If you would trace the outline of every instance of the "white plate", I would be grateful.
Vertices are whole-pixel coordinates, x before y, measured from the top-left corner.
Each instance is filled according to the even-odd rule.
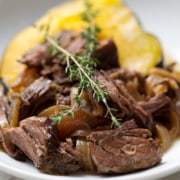
[[[136,12],[146,30],[158,36],[162,43],[164,50],[173,56],[176,60],[180,62],[180,23],[179,19],[180,15],[180,1],[178,0],[126,0],[132,10]],[[85,178],[90,179],[108,179],[110,178],[114,180],[144,180],[161,178],[176,172],[180,170],[180,140],[178,140],[168,152],[164,155],[162,163],[160,165],[150,169],[130,174],[119,176],[109,176],[111,177],[85,175],[67,176],[52,176],[40,173],[38,170],[36,170],[32,164],[20,162],[10,158],[4,153],[0,151],[0,170],[4,171],[18,177],[26,179],[49,180],[54,180],[65,179],[69,180],[76,179],[80,180]],[[51,1],[47,0],[30,0],[32,1],[24,0],[0,0],[0,57],[4,49],[10,40],[19,30],[28,25],[32,23],[50,7],[60,2],[60,0],[55,0]]]

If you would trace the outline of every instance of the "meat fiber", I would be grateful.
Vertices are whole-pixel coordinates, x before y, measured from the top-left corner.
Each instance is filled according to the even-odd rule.
[[[66,62],[63,60],[61,55],[57,53],[52,53],[51,50],[51,45],[47,42],[48,43],[39,44],[37,45],[25,54],[19,61],[21,63],[28,65],[28,67],[36,67],[40,69],[40,74],[45,77],[47,77],[51,79],[56,81],[59,84],[70,83],[71,81],[70,80],[65,72]],[[98,46],[96,48],[93,56],[98,59],[99,62],[97,68],[106,70],[112,68],[118,67],[118,60],[117,51],[116,47],[114,43],[111,39],[106,39],[100,41]],[[54,38],[56,41],[60,40],[61,44],[61,46],[67,50],[69,52],[73,54],[82,54],[85,50],[86,40],[82,38],[81,34],[76,32],[70,31],[62,31]]]
[[[21,122],[19,127],[6,130],[5,135],[7,139],[21,150],[28,158],[32,160],[35,166],[41,171],[50,174],[64,174],[71,173],[80,169],[80,167],[77,163],[79,157],[79,153],[73,148],[73,144],[70,138],[65,141],[59,143],[56,126],[52,125],[51,121],[47,118],[43,117],[39,118],[40,117],[31,117],[21,121]]]
[[[61,97],[61,101],[62,101],[66,104],[64,105],[69,105],[69,98],[64,96],[63,93],[64,90],[63,87],[61,87],[52,82],[51,80],[42,77],[38,79],[37,79],[24,90],[12,101],[9,115],[9,119],[12,119],[13,113],[14,108],[15,110],[16,108],[17,112],[19,107],[19,120],[23,120],[23,119],[31,116],[36,115],[44,109],[48,108],[50,106],[55,105],[58,99],[58,97]],[[17,105],[17,101],[20,101],[20,105],[18,108]]]
[[[120,128],[112,130],[100,131],[92,132],[88,137],[90,151],[92,159],[96,167],[98,173],[105,174],[112,174],[116,173],[121,174],[129,172],[137,171],[137,170],[149,168],[160,163],[162,154],[160,149],[156,143],[151,137],[151,133],[149,130],[140,128],[132,121],[128,121],[123,124]]]
[[[149,129],[153,131],[154,127],[154,123],[152,120],[150,115],[139,105],[138,104],[134,98],[128,91],[126,87],[124,85],[121,80],[117,81],[115,81],[106,74],[102,72],[95,77],[95,80],[97,80],[103,89],[108,92],[108,94],[109,102],[114,104],[114,106],[118,111],[117,116],[120,118],[125,120],[128,119],[134,118],[136,122],[137,123],[141,126]]]

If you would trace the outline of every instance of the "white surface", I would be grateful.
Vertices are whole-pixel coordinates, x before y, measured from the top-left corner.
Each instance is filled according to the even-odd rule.
[[[151,32],[160,38],[164,49],[171,53],[180,63],[180,21],[178,20],[180,16],[180,0],[126,0],[130,6],[132,10],[136,12],[139,17],[141,22],[147,31]],[[27,25],[32,23],[36,19],[49,7],[61,1],[59,0],[0,0],[0,57],[7,44],[16,32]],[[180,139],[171,149],[168,153],[164,155],[162,163],[158,166],[154,168],[136,173],[121,176],[103,177],[103,179],[124,180],[144,180],[161,178],[167,176],[169,176],[162,179],[165,180],[180,180],[180,172],[176,174],[170,176],[169,175],[174,173],[180,170]],[[55,176],[51,176],[39,173],[31,164],[24,163],[16,161],[10,158],[4,153],[0,152],[0,170],[14,175],[25,179],[54,180],[61,179],[66,180],[78,179],[78,180],[86,178],[89,179],[102,179],[102,176],[91,176],[87,175],[75,176],[60,176],[62,177]],[[0,173],[0,180],[16,180],[11,176],[9,176],[3,173]]]

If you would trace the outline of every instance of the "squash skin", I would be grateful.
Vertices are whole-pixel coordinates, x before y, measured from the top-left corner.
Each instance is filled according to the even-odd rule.
[[[119,62],[120,66],[126,69],[131,70],[135,70],[140,72],[146,76],[151,68],[157,66],[162,65],[163,60],[162,55],[162,51],[161,46],[157,38],[145,32],[144,31],[141,26],[134,14],[132,13],[124,3],[118,0],[90,0],[96,10],[98,8],[99,14],[95,20],[98,26],[102,29],[99,35],[99,39],[110,38],[114,40],[118,50]],[[25,67],[24,65],[18,63],[17,60],[21,58],[25,52],[26,52],[38,43],[42,42],[43,38],[42,34],[38,30],[31,26],[23,30],[13,38],[9,45],[6,49],[2,58],[1,66],[0,71],[0,75],[8,86],[11,86]],[[74,0],[76,1],[71,1],[51,9],[42,17],[36,22],[36,25],[49,24],[51,19],[50,28],[50,35],[54,35],[63,29],[71,30],[80,31],[86,26],[86,23],[82,21],[80,15],[83,11],[84,7],[83,4],[83,0]]]

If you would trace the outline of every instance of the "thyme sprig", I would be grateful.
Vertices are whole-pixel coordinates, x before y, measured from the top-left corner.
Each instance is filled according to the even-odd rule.
[[[120,119],[118,119],[114,116],[113,112],[116,111],[113,107],[112,109],[108,104],[107,99],[108,94],[105,90],[100,87],[99,83],[92,78],[96,75],[97,71],[96,73],[97,60],[94,58],[92,56],[95,49],[98,44],[97,34],[100,30],[96,25],[94,21],[96,14],[93,10],[92,6],[89,2],[88,0],[85,0],[85,5],[86,9],[85,11],[82,15],[82,19],[88,23],[88,27],[83,31],[82,36],[86,40],[85,51],[82,55],[76,55],[71,53],[66,50],[60,45],[59,41],[55,40],[49,36],[47,32],[45,33],[44,34],[45,40],[53,47],[50,47],[54,49],[53,52],[57,52],[58,51],[62,56],[61,60],[66,61],[66,68],[65,70],[71,80],[77,79],[79,80],[78,89],[78,94],[74,97],[74,101],[77,102],[70,108],[72,109],[65,109],[57,114],[51,117],[53,123],[60,123],[65,116],[73,116],[73,112],[76,107],[81,105],[81,96],[84,90],[91,89],[93,94],[93,97],[99,102],[103,103],[106,108],[106,117],[110,118],[112,121],[111,127],[119,127],[120,125]]]
[[[98,40],[97,35],[100,31],[100,28],[95,24],[94,20],[97,15],[98,12],[94,11],[93,8],[92,4],[88,1],[90,0],[85,0],[84,3],[86,8],[84,12],[81,14],[82,20],[83,20],[89,24],[89,26],[85,28],[85,29],[82,33],[82,37],[87,40],[88,43],[85,45],[86,51],[86,55],[88,58],[92,58],[92,55],[96,46],[98,45]]]
[[[78,87],[80,91],[80,92],[74,99],[77,104],[80,105],[80,96],[83,90],[90,88],[91,88],[93,93],[93,97],[99,102],[101,102],[105,105],[106,109],[106,117],[110,117],[112,121],[112,127],[119,127],[120,123],[118,119],[113,115],[113,111],[115,111],[113,108],[109,107],[107,100],[108,93],[102,89],[98,83],[94,81],[92,77],[95,75],[95,70],[91,68],[91,63],[86,63],[88,62],[92,61],[85,56],[78,56],[70,53],[60,46],[55,40],[48,36],[46,36],[46,40],[55,48],[60,52],[63,53],[65,59],[67,63],[66,69],[66,73],[67,71],[71,79],[78,78],[80,82],[79,83]],[[70,110],[65,110],[52,118],[53,122],[61,122],[64,117],[64,116],[71,115],[75,107],[74,105]],[[75,64],[70,64],[70,60],[74,63]]]

